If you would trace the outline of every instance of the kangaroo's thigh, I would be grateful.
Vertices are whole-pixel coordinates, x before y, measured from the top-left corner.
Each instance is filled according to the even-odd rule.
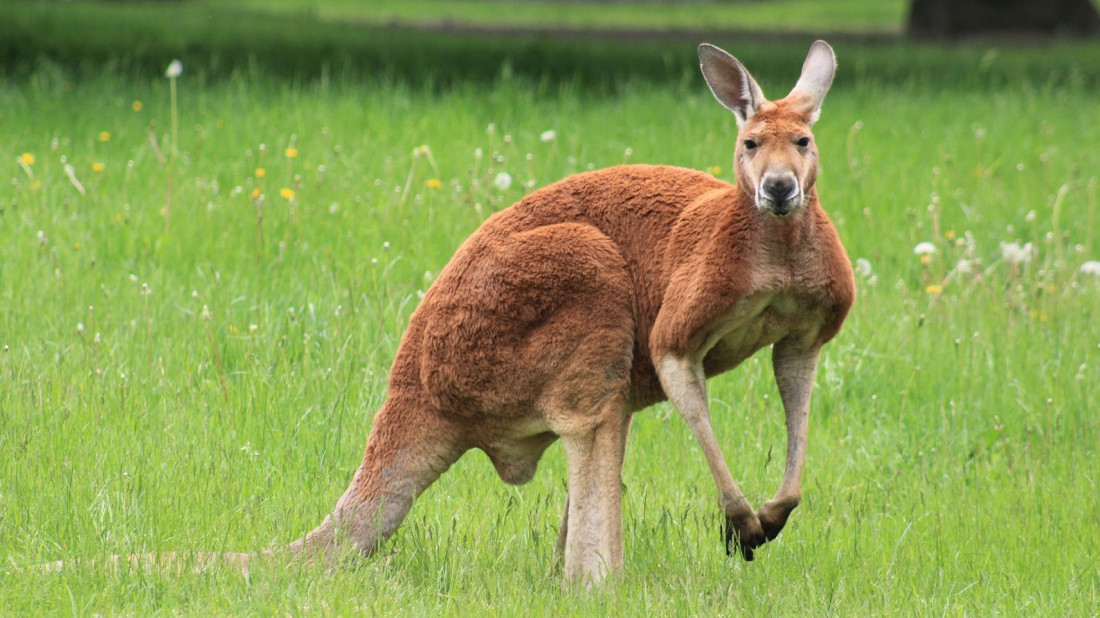
[[[563,223],[472,242],[442,274],[425,300],[426,324],[421,353],[421,379],[434,404],[448,414],[460,416],[515,416],[537,412],[548,396],[555,398],[554,408],[590,408],[596,406],[601,393],[616,391],[626,385],[632,358],[634,330],[631,284],[626,264],[614,243],[598,230],[585,224]]]

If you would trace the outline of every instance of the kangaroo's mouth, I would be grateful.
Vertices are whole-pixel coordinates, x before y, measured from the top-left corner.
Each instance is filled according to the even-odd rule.
[[[778,217],[786,217],[790,215],[803,207],[805,202],[803,193],[799,192],[781,199],[775,199],[758,192],[756,199],[756,204],[759,209],[769,212]]]

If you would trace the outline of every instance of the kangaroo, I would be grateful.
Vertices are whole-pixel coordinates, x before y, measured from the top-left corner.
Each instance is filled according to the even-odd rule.
[[[697,171],[665,166],[629,165],[574,175],[535,192],[493,216],[462,244],[412,315],[391,369],[387,398],[375,417],[362,461],[345,493],[322,523],[288,549],[302,560],[331,562],[347,547],[368,555],[396,531],[418,496],[469,449],[482,449],[506,484],[529,482],[545,449],[561,438],[568,462],[568,491],[557,544],[567,580],[591,586],[622,569],[621,472],[632,414],[667,398],[692,429],[713,476],[725,521],[726,551],[752,561],[755,549],[777,536],[800,501],[811,391],[820,350],[841,328],[855,295],[849,258],[817,197],[818,154],[811,131],[836,71],[831,46],[818,40],[810,49],[794,89],[782,100],[768,101],[749,72],[736,58],[709,43],[698,46],[702,73],[715,98],[734,114],[739,130],[734,153],[736,186]],[[786,417],[788,438],[785,473],[776,495],[755,512],[732,477],[710,423],[705,379],[733,368],[768,345]],[[247,568],[247,555],[229,553],[223,558]]]

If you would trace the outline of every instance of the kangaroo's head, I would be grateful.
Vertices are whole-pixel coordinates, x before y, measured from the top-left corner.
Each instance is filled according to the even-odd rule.
[[[734,113],[739,129],[734,159],[738,185],[751,197],[758,208],[784,218],[802,209],[815,183],[818,171],[818,155],[811,128],[819,116],[822,103],[834,76],[836,61],[832,48],[823,41],[817,41],[811,47],[804,63],[801,75],[791,92],[779,101],[768,101],[751,75],[738,60],[726,52],[710,44],[700,44],[698,51],[703,75],[717,100]]]

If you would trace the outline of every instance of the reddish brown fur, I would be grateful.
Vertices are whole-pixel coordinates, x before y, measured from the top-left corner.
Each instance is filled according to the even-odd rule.
[[[565,438],[570,467],[570,496],[560,542],[565,551],[567,576],[595,580],[622,564],[618,514],[618,482],[630,415],[667,397],[656,364],[663,359],[695,358],[707,377],[733,368],[759,349],[784,340],[776,355],[779,384],[801,382],[805,392],[789,386],[782,392],[789,411],[808,390],[818,349],[837,334],[854,298],[850,263],[816,195],[816,146],[800,147],[793,141],[808,135],[820,102],[797,91],[779,102],[757,101],[742,124],[736,153],[739,187],[696,171],[664,166],[632,165],[575,175],[540,190],[487,220],[458,250],[413,315],[391,371],[388,399],[376,418],[362,465],[349,489],[325,523],[294,546],[296,550],[329,555],[343,533],[360,552],[369,552],[395,530],[416,496],[471,447],[485,451],[506,483],[529,481],[544,450],[560,436]],[[724,486],[715,470],[729,525],[749,558],[753,547],[775,536],[798,501],[798,490],[786,487],[756,515],[736,490]],[[777,216],[754,201],[755,184],[770,167],[793,170],[803,184],[804,204],[789,216]],[[779,372],[790,355],[806,357],[800,372]],[[741,143],[750,137],[759,143],[750,156]],[[802,448],[793,428],[790,449]],[[697,432],[706,450],[707,430]]]

